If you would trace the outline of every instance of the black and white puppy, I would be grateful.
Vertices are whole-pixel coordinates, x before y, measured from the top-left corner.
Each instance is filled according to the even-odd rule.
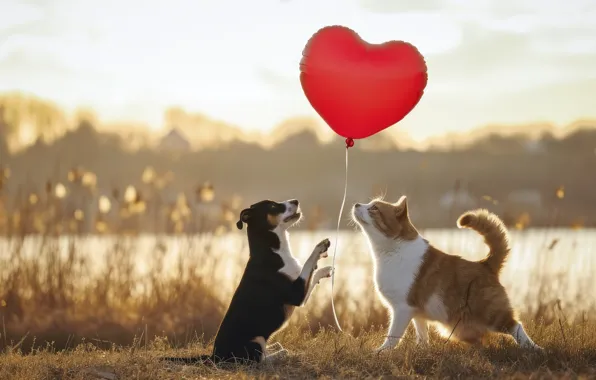
[[[192,363],[211,361],[215,363],[222,362],[256,362],[269,361],[285,356],[288,352],[278,343],[277,352],[273,352],[272,347],[267,347],[267,340],[284,326],[292,314],[294,307],[303,305],[320,279],[332,276],[332,267],[317,269],[317,262],[322,257],[326,257],[330,243],[329,239],[325,239],[316,245],[312,253],[302,267],[298,261],[292,254],[290,249],[288,229],[302,218],[298,200],[290,200],[280,203],[268,200],[264,200],[242,210],[236,227],[241,230],[246,223],[250,255],[243,275],[217,333],[212,354],[193,358],[164,358],[170,360]]]

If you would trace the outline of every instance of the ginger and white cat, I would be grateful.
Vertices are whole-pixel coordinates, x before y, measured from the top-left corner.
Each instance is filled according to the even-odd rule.
[[[410,322],[414,323],[418,343],[428,343],[428,323],[436,323],[450,338],[472,344],[481,344],[483,338],[487,332],[497,332],[509,334],[522,346],[540,349],[526,333],[522,325],[516,318],[505,289],[499,282],[499,273],[510,251],[508,232],[503,223],[496,215],[481,209],[465,213],[458,220],[458,227],[473,229],[483,236],[490,250],[486,258],[477,262],[466,260],[458,256],[446,254],[434,247],[420,235],[409,219],[406,196],[402,196],[399,201],[393,204],[380,200],[374,200],[366,204],[354,204],[352,211],[352,216],[366,236],[374,259],[374,278],[376,287],[382,301],[390,311],[391,317],[388,336],[377,351],[395,347],[401,338]]]

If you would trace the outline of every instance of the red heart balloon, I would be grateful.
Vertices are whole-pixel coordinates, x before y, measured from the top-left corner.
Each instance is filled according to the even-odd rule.
[[[368,137],[399,122],[414,108],[421,98],[427,83],[427,68],[424,58],[414,46],[402,41],[391,41],[380,44],[372,44],[365,41],[354,31],[346,27],[336,25],[322,28],[312,36],[305,47],[300,65],[300,81],[304,92],[311,105],[332,129],[338,134],[349,139],[359,139]]]

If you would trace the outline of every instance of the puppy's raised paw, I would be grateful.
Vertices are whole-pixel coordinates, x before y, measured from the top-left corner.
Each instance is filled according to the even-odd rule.
[[[317,270],[316,275],[317,280],[324,278],[329,278],[332,276],[333,272],[333,267],[329,266]]]
[[[327,252],[331,244],[330,240],[327,238],[318,243],[316,247],[315,248],[315,252],[319,254],[319,257],[324,258],[328,257],[328,256]]]

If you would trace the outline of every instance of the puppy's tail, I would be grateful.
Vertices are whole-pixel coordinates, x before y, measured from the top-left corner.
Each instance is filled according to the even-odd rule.
[[[198,355],[200,356],[186,357],[161,357],[160,360],[174,362],[178,364],[196,365],[200,364],[209,365],[215,364],[212,355]]]
[[[509,254],[510,250],[509,237],[508,232],[504,224],[498,216],[485,209],[476,209],[478,210],[468,211],[460,216],[457,222],[458,228],[468,228],[477,232],[483,236],[485,242],[489,248],[489,252],[486,258],[480,261],[488,267],[490,271],[497,275],[499,274]]]

